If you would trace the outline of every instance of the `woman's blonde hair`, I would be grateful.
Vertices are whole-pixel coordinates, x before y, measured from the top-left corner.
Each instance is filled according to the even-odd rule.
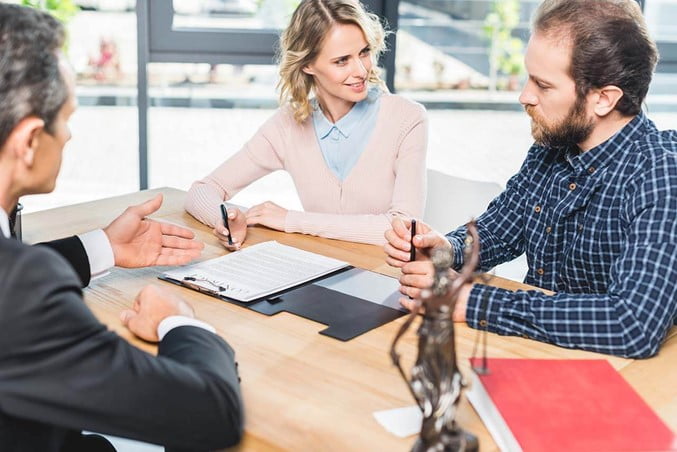
[[[329,30],[336,24],[353,24],[358,26],[364,34],[371,50],[372,68],[368,76],[368,82],[379,85],[385,91],[385,85],[379,76],[380,70],[376,64],[380,55],[386,50],[385,39],[386,33],[378,16],[367,12],[358,0],[302,0],[294,12],[289,25],[281,35],[278,58],[280,78],[279,84],[281,104],[289,102],[294,112],[294,118],[300,123],[306,120],[312,112],[309,95],[314,86],[314,76],[304,73],[302,69],[312,63],[318,55]]]

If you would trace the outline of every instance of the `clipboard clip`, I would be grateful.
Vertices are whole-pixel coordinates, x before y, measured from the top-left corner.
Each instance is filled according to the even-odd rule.
[[[196,290],[201,291],[216,292],[220,293],[221,292],[225,292],[229,290],[229,286],[222,286],[216,282],[207,278],[194,276],[184,276],[183,280],[185,284],[195,288]],[[191,284],[187,282],[204,282],[211,285],[217,290],[211,291],[197,284]]]

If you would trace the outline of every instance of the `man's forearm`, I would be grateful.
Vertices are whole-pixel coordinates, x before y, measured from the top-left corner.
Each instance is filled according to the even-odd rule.
[[[473,328],[483,329],[503,335],[516,335],[571,348],[575,348],[626,357],[643,358],[655,355],[673,321],[669,316],[655,311],[640,313],[632,309],[632,305],[619,297],[606,294],[563,294],[547,295],[537,291],[511,291],[478,284],[474,286],[470,294],[466,311],[466,322]]]

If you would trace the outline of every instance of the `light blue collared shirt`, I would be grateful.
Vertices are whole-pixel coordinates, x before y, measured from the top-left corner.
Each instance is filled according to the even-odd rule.
[[[325,116],[317,104],[317,99],[313,101],[314,108],[312,119],[319,145],[326,163],[330,170],[342,181],[347,177],[362,153],[376,125],[382,91],[377,88],[371,88],[366,99],[355,104],[345,116],[335,123],[331,123]]]

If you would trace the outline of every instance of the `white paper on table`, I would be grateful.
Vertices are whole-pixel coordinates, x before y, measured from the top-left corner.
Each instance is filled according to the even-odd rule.
[[[275,241],[267,241],[247,247],[237,252],[165,272],[162,276],[176,282],[191,281],[190,286],[196,286],[208,292],[227,297],[243,302],[249,302],[290,288],[348,266],[346,262],[281,244]]]
[[[421,429],[422,415],[420,408],[417,406],[409,406],[400,408],[393,409],[374,412],[373,414],[377,421],[389,432],[401,438],[413,435],[419,433]]]

